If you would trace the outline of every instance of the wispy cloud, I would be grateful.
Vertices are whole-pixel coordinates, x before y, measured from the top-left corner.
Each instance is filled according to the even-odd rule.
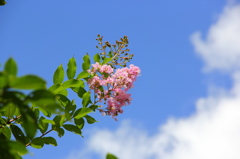
[[[191,37],[192,41],[197,53],[201,56],[205,63],[205,70],[209,71],[215,69],[229,72],[233,80],[233,86],[231,90],[223,90],[219,93],[210,94],[208,97],[198,99],[196,103],[196,112],[190,116],[185,118],[171,118],[163,125],[159,125],[159,130],[156,134],[149,136],[144,130],[135,127],[128,121],[124,121],[120,127],[116,131],[104,130],[97,130],[93,132],[89,140],[86,141],[86,147],[78,152],[72,152],[68,159],[86,158],[91,158],[91,154],[94,153],[102,157],[109,151],[115,154],[122,159],[198,159],[240,159],[240,69],[240,5],[235,6],[227,6],[219,17],[218,21],[210,27],[205,40],[201,40],[201,32],[194,33]]]
[[[205,40],[201,40],[201,33],[199,32],[194,33],[191,37],[193,43],[195,47],[196,52],[202,57],[206,64],[204,70],[208,71],[216,69],[223,71],[235,71],[240,68],[240,43],[239,45],[240,37],[240,5],[238,5],[233,7],[229,6],[226,7],[216,23],[211,26],[209,30]]]

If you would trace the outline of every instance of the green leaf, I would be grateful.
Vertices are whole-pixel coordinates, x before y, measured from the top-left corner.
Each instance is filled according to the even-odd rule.
[[[94,61],[100,63],[100,55],[98,53],[94,55]]]
[[[70,79],[71,80],[67,80],[67,81],[62,84],[64,85],[62,85],[64,89],[70,88],[73,87],[80,87],[84,86],[84,82],[82,80]]]
[[[24,144],[27,144],[27,141],[25,136],[21,129],[17,126],[15,125],[10,125],[10,127],[14,137],[15,137],[16,141],[20,142]]]
[[[59,137],[62,137],[64,134],[64,129],[60,128],[56,128],[53,130],[57,132]]]
[[[19,78],[17,78],[14,80],[10,81],[10,87],[18,89],[44,89],[46,84],[46,82],[41,78],[37,76],[31,75],[25,75],[27,76],[23,76]]]
[[[82,136],[82,132],[81,131],[77,126],[69,124],[64,124],[63,127],[67,130],[74,133],[78,134]]]
[[[7,79],[6,73],[2,72],[0,72],[0,89],[5,87],[6,85],[7,87],[8,81],[8,77]]]
[[[54,113],[60,113],[63,109],[58,103],[57,105],[56,95],[55,95],[51,92],[47,90],[37,90],[29,94],[29,96],[25,99],[28,101],[29,101],[34,104],[38,106],[39,109],[40,107],[43,108],[39,110],[45,109],[47,112]]]
[[[37,123],[35,119],[29,115],[26,115],[26,114],[21,117],[23,119],[22,126],[23,127],[25,132],[26,132],[28,138],[33,139],[36,134],[37,130]],[[32,113],[34,114],[33,111]],[[27,113],[29,113],[28,111]]]
[[[48,90],[55,94],[56,94],[64,89],[62,85],[60,84],[55,84],[51,86]]]
[[[117,157],[110,153],[107,153],[106,158],[107,159],[119,159]]]
[[[86,117],[86,119],[88,123],[88,124],[92,124],[96,122],[99,122],[97,121],[92,117],[88,115],[84,116],[85,119]]]
[[[105,64],[113,60],[111,59],[113,58],[104,58],[103,62],[101,63],[104,64]]]
[[[33,108],[33,112],[35,113],[36,119],[38,119],[40,114],[40,112],[38,108]]]
[[[83,117],[92,112],[93,111],[89,108],[84,107],[79,109],[74,113],[74,118],[77,119],[79,119]]]
[[[67,104],[67,105],[65,109],[65,111],[66,119],[69,120],[72,116],[76,108],[76,105],[71,103]]]
[[[20,119],[22,122],[21,124],[26,134],[29,139],[33,139],[37,131],[38,126],[37,124],[37,120],[35,114],[32,109],[29,108],[28,105],[20,105],[22,106],[18,108],[20,108],[20,112],[22,115]]]
[[[70,100],[65,96],[61,94],[57,94],[57,99],[59,103],[63,106],[66,106],[69,102],[70,104]]]
[[[56,127],[61,127],[65,121],[65,119],[63,115],[58,115],[56,116],[55,116],[53,120],[55,123]],[[54,124],[53,123],[53,125],[54,125]]]
[[[44,115],[49,117],[49,116],[52,114],[45,109],[47,108],[42,107],[38,107],[38,108]]]
[[[4,127],[2,127],[1,130],[4,135],[7,139],[8,140],[10,140],[11,136],[11,132],[9,128],[6,126]]]
[[[51,92],[47,90],[38,90],[34,91],[28,95],[29,96],[25,99],[28,100],[33,103],[39,106],[39,105],[42,106],[47,105],[56,104],[56,99],[55,95]]]
[[[53,137],[43,137],[44,142],[45,144],[49,144],[55,146],[57,146],[57,142],[56,141]]]
[[[86,71],[83,71],[80,73],[79,74],[77,77],[77,79],[81,79],[86,78],[91,74]]]
[[[61,94],[65,96],[68,96],[68,90],[66,89],[61,90],[63,91],[58,92],[58,94]]]
[[[4,115],[9,118],[12,118],[15,113],[16,109],[16,105],[12,104],[14,103],[9,103],[4,109]]]
[[[101,107],[97,105],[93,105],[88,108],[92,109],[95,113],[95,110],[99,107]]]
[[[42,134],[46,132],[48,128],[48,126],[49,124],[45,122],[41,121],[46,118],[42,117],[39,119],[38,126]]]
[[[42,148],[44,145],[45,140],[43,138],[37,137],[33,139],[31,143],[31,146],[38,149]]]
[[[53,79],[53,83],[56,84],[61,84],[63,82],[64,78],[64,70],[61,64],[59,67],[58,65],[58,67],[54,73]]]
[[[82,98],[85,93],[87,92],[84,88],[80,87],[79,86],[78,91],[77,93],[80,98]]]
[[[70,59],[68,65],[67,73],[68,79],[73,79],[76,73],[77,66],[75,58],[74,57]]]
[[[9,150],[14,151],[16,151],[19,155],[23,155],[27,154],[28,150],[26,149],[25,145],[19,142],[9,141],[7,145],[8,145],[9,149]]]
[[[88,104],[92,102],[91,101],[90,97],[91,99],[90,92],[86,92],[85,94],[84,92],[82,99],[83,99],[82,102],[83,107],[87,107]]]
[[[17,74],[17,65],[14,59],[12,58],[8,59],[8,60],[5,64],[4,70],[10,75],[16,76]]]
[[[53,120],[45,119],[46,118],[42,119],[42,122],[47,123],[54,125],[55,125],[55,122]]]
[[[85,123],[83,118],[78,119],[74,118],[74,122],[79,129],[82,129],[83,128]]]
[[[90,68],[90,59],[89,55],[85,55],[83,58],[84,63],[82,64],[82,68],[85,72],[86,71]]]

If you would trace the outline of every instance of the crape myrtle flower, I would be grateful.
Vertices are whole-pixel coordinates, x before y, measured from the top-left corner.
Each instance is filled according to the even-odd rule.
[[[133,82],[135,82],[137,78],[140,74],[140,68],[131,64],[128,69],[127,67],[126,67],[118,69],[114,72],[114,70],[111,66],[106,64],[102,65],[101,65],[97,62],[94,64],[92,64],[92,68],[87,71],[94,76],[87,81],[87,82],[91,90],[94,90],[94,92],[99,101],[103,101],[107,104],[107,108],[105,109],[99,109],[102,114],[104,115],[108,115],[112,116],[116,121],[115,115],[116,117],[119,113],[123,113],[122,106],[124,106],[129,105],[132,99],[131,94],[127,94],[126,92],[133,87]]]

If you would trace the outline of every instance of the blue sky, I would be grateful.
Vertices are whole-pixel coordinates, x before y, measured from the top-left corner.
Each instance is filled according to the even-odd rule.
[[[66,67],[69,59],[74,56],[77,60],[80,69],[83,55],[87,52],[91,55],[99,52],[95,47],[97,34],[103,35],[105,40],[114,43],[114,41],[125,35],[129,37],[131,53],[135,55],[131,63],[141,68],[142,72],[132,91],[132,104],[124,108],[124,113],[118,116],[118,122],[106,116],[103,117],[98,113],[92,115],[101,122],[86,126],[83,132],[84,138],[68,132],[63,138],[57,139],[59,147],[46,146],[42,149],[29,149],[34,154],[23,157],[27,159],[54,158],[66,159],[85,158],[101,158],[107,151],[114,153],[121,158],[140,158],[144,159],[153,158],[175,159],[186,158],[212,159],[224,157],[234,159],[240,157],[240,153],[236,149],[239,145],[240,138],[236,135],[229,138],[229,134],[240,132],[237,122],[240,118],[233,114],[229,116],[228,112],[239,112],[239,108],[236,106],[240,98],[237,88],[240,82],[238,77],[240,54],[239,44],[240,12],[238,1],[215,0],[210,1],[204,0],[162,1],[158,0],[142,1],[129,0],[115,1],[110,0],[98,1],[82,1],[78,0],[66,1],[28,1],[8,1],[7,5],[0,7],[0,38],[0,63],[3,64],[9,57],[13,57],[19,65],[19,75],[30,74],[36,74],[45,79],[50,87],[52,83],[52,75],[56,68],[61,64]],[[226,138],[224,145],[232,145],[228,148],[219,146],[221,138]],[[211,145],[211,151],[206,150],[207,145]],[[54,132],[50,135],[58,137]],[[224,155],[231,153],[232,157]],[[78,97],[70,96],[73,100]]]

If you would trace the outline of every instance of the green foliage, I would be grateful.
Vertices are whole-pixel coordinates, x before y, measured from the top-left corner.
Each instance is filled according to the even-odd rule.
[[[87,71],[90,67],[90,58],[88,54],[87,54],[83,57],[83,61],[84,61],[82,65],[82,69],[85,71]]]
[[[68,79],[73,79],[76,73],[77,66],[76,61],[74,58],[72,58],[69,60],[67,72]]]
[[[38,149],[43,147],[45,143],[46,144],[49,144],[55,146],[57,146],[57,144],[56,140],[52,137],[37,137],[33,139],[31,143],[31,146],[35,148],[39,148]]]
[[[103,62],[101,63],[104,64],[105,64],[113,60],[111,59],[113,58],[104,58]]]
[[[10,75],[16,76],[17,74],[17,65],[14,59],[12,58],[10,58],[5,64],[4,70]]]
[[[62,65],[58,66],[53,75],[53,85],[48,88],[46,86],[46,82],[41,78],[35,75],[26,75],[19,77],[17,76],[18,68],[17,64],[13,58],[9,58],[0,72],[0,158],[7,159],[22,159],[21,155],[25,155],[28,151],[26,147],[30,146],[39,149],[47,145],[58,146],[55,138],[46,135],[53,131],[57,132],[58,136],[60,137],[64,136],[66,130],[82,136],[82,130],[85,124],[85,123],[92,124],[98,121],[88,114],[96,111],[101,106],[97,105],[96,96],[92,96],[91,92],[85,87],[87,80],[94,76],[88,72],[91,66],[89,54],[83,56],[82,70],[76,77],[77,67],[77,63],[74,57],[71,58],[68,63],[66,73]],[[108,64],[115,68],[115,65],[119,65],[118,60],[122,58],[125,64],[127,60],[119,55],[129,50],[122,50],[128,43],[126,36],[116,45],[111,45],[107,42],[102,46],[102,37],[99,35],[97,40],[102,47],[101,50],[104,52],[95,54],[93,58],[95,62],[102,64]],[[75,104],[74,100],[70,100],[68,97],[68,91],[73,91],[82,101],[80,106]],[[111,50],[107,55],[105,48],[114,46],[115,50]],[[107,154],[107,159],[117,159],[113,154]],[[0,5],[4,5],[6,1],[0,0]],[[64,80],[65,72],[68,79]],[[103,87],[98,88],[103,91]],[[42,135],[37,136],[38,132]],[[28,90],[27,93],[23,90]],[[102,75],[107,76],[107,74]]]
[[[17,64],[11,57],[5,64],[4,70],[0,72],[0,144],[0,151],[5,150],[0,153],[0,158],[22,158],[19,156],[27,153],[26,146],[31,146],[38,149],[43,147],[46,144],[57,146],[57,141],[53,138],[44,136],[52,131],[56,131],[59,137],[64,136],[66,130],[82,136],[82,129],[85,123],[84,117],[89,125],[97,121],[94,118],[88,115],[90,113],[97,108],[93,104],[89,106],[92,103],[91,98],[91,93],[86,91],[84,82],[90,75],[87,71],[90,67],[90,58],[87,54],[83,57],[84,62],[82,66],[83,70],[75,79],[77,68],[76,60],[72,58],[69,60],[66,73],[69,80],[64,81],[64,69],[62,65],[58,66],[53,76],[53,85],[47,89],[45,81],[39,77],[34,75],[28,75],[17,77]],[[68,90],[71,90],[77,94],[82,100],[82,106],[78,107],[77,106],[74,101],[70,101],[67,96],[68,94]],[[30,92],[26,94],[20,90],[29,90]],[[39,131],[42,135],[39,137],[35,136]],[[16,148],[15,151],[11,150],[12,146]],[[74,124],[70,121],[74,120]]]
[[[98,53],[94,55],[94,61],[100,63],[101,59],[100,55]]]
[[[46,84],[46,82],[42,79],[39,77],[31,75],[25,75],[27,76],[23,76],[18,78],[13,78],[13,79],[9,81],[9,84],[11,88],[20,89],[25,89],[29,90],[34,89],[44,89]]]
[[[54,73],[53,79],[53,83],[56,84],[61,84],[63,82],[64,78],[64,72],[63,67],[61,64],[56,70]]]
[[[5,0],[0,0],[0,6],[3,5],[7,4],[6,3]]]
[[[119,159],[117,157],[110,153],[107,153],[106,158],[107,159]]]

